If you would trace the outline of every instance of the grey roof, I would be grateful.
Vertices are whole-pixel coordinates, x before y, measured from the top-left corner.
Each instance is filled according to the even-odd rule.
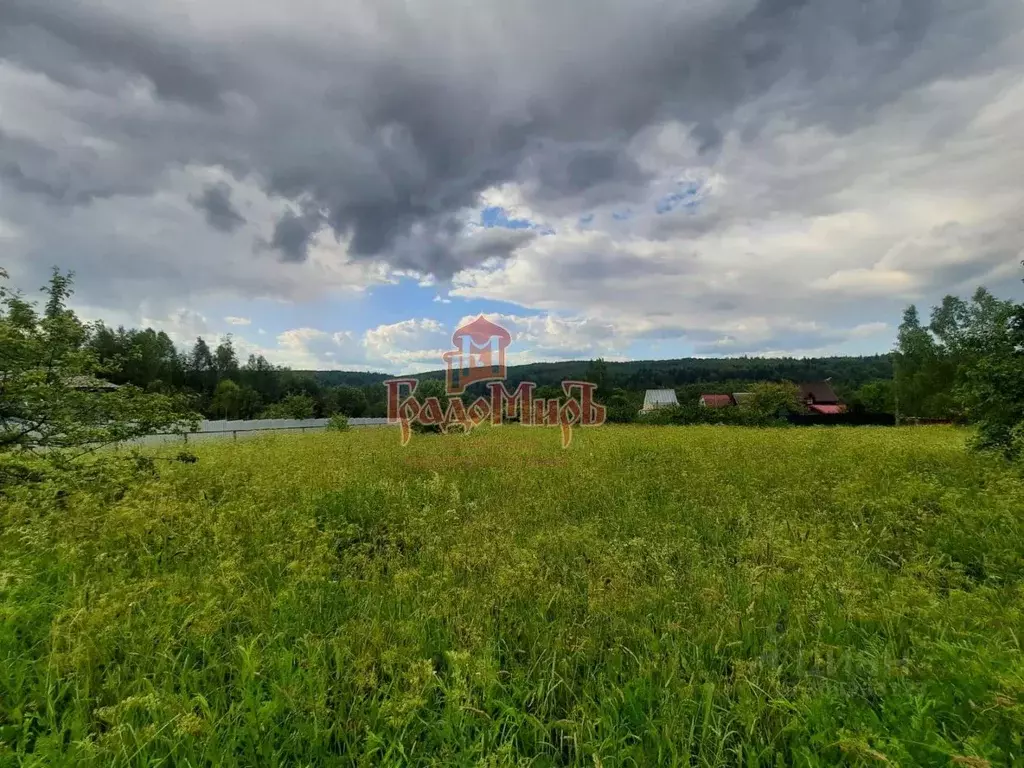
[[[751,401],[754,397],[753,393],[745,392],[741,392],[737,393],[732,394],[733,399],[737,405],[742,405]]]
[[[644,410],[648,410],[662,407],[677,406],[678,402],[675,391],[670,389],[663,389],[661,390],[647,390],[645,394],[644,406]]]

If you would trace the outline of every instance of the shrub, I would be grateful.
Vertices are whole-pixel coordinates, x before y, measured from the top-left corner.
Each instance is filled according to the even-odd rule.
[[[346,431],[350,429],[349,420],[347,416],[341,413],[335,413],[330,419],[327,426],[327,431],[336,431],[334,432]]]
[[[428,398],[437,397],[443,415],[447,412],[449,405],[449,396],[444,381],[432,379],[419,383],[414,395],[416,399],[423,406]],[[440,433],[446,431],[443,424],[424,424],[417,422],[412,425],[414,431],[421,433]]]
[[[652,425],[685,425],[698,424],[752,426],[757,427],[782,425],[787,422],[773,414],[767,414],[747,407],[711,408],[688,403],[683,405],[657,409],[640,417],[642,423]]]

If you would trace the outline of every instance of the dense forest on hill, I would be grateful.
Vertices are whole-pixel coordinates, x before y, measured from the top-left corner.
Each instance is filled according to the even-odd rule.
[[[855,389],[872,380],[891,378],[893,370],[891,356],[887,354],[861,357],[797,358],[694,358],[616,362],[605,361],[605,382],[608,386],[634,390],[654,388],[676,388],[694,384],[733,382],[779,381],[786,380],[798,381],[831,378],[840,385]],[[566,361],[551,363],[538,363],[508,367],[507,378],[511,385],[524,381],[532,381],[540,385],[558,385],[561,381],[584,378],[592,373],[593,361]],[[339,371],[315,371],[310,373],[326,386],[356,386],[380,382],[389,377],[382,374],[371,373],[363,374]],[[444,371],[439,370],[417,375],[422,379],[444,378]]]
[[[593,380],[607,390],[622,390],[640,395],[647,389],[657,388],[676,389],[680,400],[695,400],[704,393],[733,393],[761,381],[802,381],[830,379],[839,393],[850,399],[866,384],[893,378],[892,356],[887,354],[861,357],[797,358],[692,358],[619,362],[597,361],[567,361],[551,363],[537,363],[508,367],[506,380],[510,389],[525,381],[533,381],[540,387],[558,387],[563,380]],[[379,385],[390,376],[377,373],[357,373],[341,371],[303,371],[297,373],[314,377],[324,387],[361,387]],[[444,379],[444,370],[438,370],[415,375],[420,380]],[[483,394],[485,385],[479,384],[469,388],[471,395]]]

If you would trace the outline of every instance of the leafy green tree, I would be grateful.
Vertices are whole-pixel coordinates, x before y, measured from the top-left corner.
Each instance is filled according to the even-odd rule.
[[[228,334],[219,343],[213,355],[213,362],[219,378],[223,379],[228,378],[233,379],[237,378],[239,371],[239,363],[234,349],[232,336]]]
[[[895,402],[895,389],[893,381],[884,379],[866,383],[854,393],[851,399],[851,406],[867,413],[880,414],[894,414]]]
[[[273,404],[264,409],[259,418],[268,419],[280,418],[301,420],[314,418],[315,402],[309,395],[297,393],[291,393],[278,403]]]
[[[940,330],[961,353],[964,360],[959,372],[956,394],[970,420],[977,425],[978,432],[974,442],[975,448],[998,450],[1011,459],[1020,459],[1024,454],[1024,304],[1017,305],[993,299],[987,292],[978,291],[971,306],[957,312],[955,321]]]
[[[621,388],[617,388],[611,394],[605,403],[606,409],[606,420],[610,423],[629,423],[637,421],[642,402],[638,394],[632,394]]]
[[[608,382],[608,369],[607,364],[603,358],[597,358],[590,363],[584,376],[584,380],[597,385],[597,391],[598,395],[603,394]]]
[[[804,404],[801,400],[799,388],[791,382],[760,382],[749,389],[752,395],[749,403],[741,407],[740,410],[747,410],[765,417],[774,417],[788,413],[801,413],[806,411]]]
[[[195,423],[182,398],[144,392],[133,386],[114,387],[97,376],[102,371],[94,351],[86,343],[89,333],[66,303],[72,292],[72,275],[55,270],[44,290],[46,299],[42,313],[20,293],[0,284],[0,452],[46,452],[49,457],[60,460],[94,451],[97,447],[159,432],[185,430]],[[0,270],[0,279],[7,280],[7,274]]]
[[[351,417],[361,417],[365,416],[369,406],[364,391],[356,387],[344,386],[333,388],[332,391],[337,411]]]
[[[450,399],[444,382],[436,379],[430,379],[419,383],[415,392],[414,397],[421,406],[425,406],[428,398],[437,398],[442,416],[447,415]],[[426,425],[417,423],[413,425],[413,430],[420,432],[442,432],[446,429],[444,424],[430,424]]]
[[[938,418],[946,416],[948,412],[943,406],[948,409],[951,386],[946,387],[944,398],[938,386],[939,349],[929,330],[921,325],[919,314],[916,307],[912,305],[906,309],[898,332],[895,368],[895,392],[901,414],[912,416]]]
[[[233,381],[229,379],[224,379],[218,385],[214,393],[210,408],[214,415],[228,419],[235,419],[239,417],[242,404],[242,389]]]

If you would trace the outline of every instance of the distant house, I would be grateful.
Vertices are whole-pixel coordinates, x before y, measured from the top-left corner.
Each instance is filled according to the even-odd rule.
[[[811,412],[826,415],[836,415],[844,413],[846,409],[838,397],[828,381],[815,381],[798,384],[801,400]]]
[[[734,405],[733,396],[726,394],[705,394],[700,397],[699,403],[702,407],[715,408],[725,408]]]
[[[747,392],[742,392],[738,393],[733,393],[732,398],[736,405],[739,406],[747,405],[751,404],[754,398],[754,394]]]
[[[662,390],[646,390],[645,397],[642,413],[647,413],[662,408],[679,406],[675,391],[670,389],[664,389]]]

